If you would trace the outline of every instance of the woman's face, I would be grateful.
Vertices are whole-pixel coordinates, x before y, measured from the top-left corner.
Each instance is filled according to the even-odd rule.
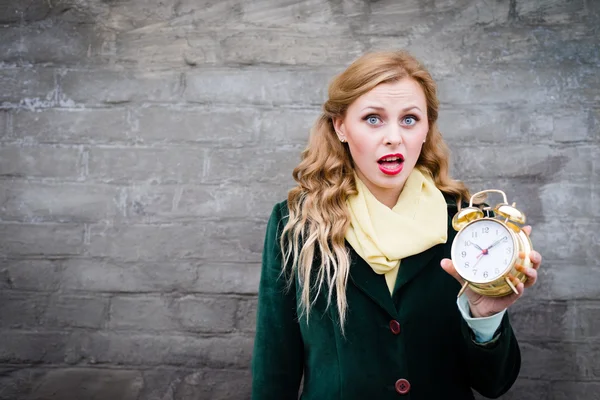
[[[334,119],[334,124],[339,138],[347,141],[357,174],[376,198],[381,202],[391,207],[395,205],[406,180],[412,171],[418,159],[429,128],[427,116],[427,107],[425,95],[420,85],[409,77],[395,82],[380,84],[354,101],[349,107],[344,117]]]

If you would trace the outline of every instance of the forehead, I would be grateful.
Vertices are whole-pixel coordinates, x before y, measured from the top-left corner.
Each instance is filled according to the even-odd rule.
[[[426,104],[426,100],[424,92],[422,88],[415,80],[408,78],[404,78],[393,82],[382,83],[361,96],[356,100],[354,105],[362,107],[368,106],[372,104],[381,107],[404,107],[409,104],[423,108]]]

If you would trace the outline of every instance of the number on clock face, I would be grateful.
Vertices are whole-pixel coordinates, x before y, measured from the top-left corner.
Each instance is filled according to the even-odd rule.
[[[507,268],[513,259],[514,249],[513,237],[507,228],[497,221],[490,219],[482,219],[470,224],[457,234],[453,244],[451,256],[457,270],[464,278],[476,283],[486,283],[497,279]]]

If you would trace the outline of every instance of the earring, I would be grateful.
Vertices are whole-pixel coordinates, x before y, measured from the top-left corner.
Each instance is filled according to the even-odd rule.
[[[426,143],[426,139],[422,141],[424,142],[422,143]]]
[[[343,138],[340,138],[340,142],[344,143],[347,141]]]

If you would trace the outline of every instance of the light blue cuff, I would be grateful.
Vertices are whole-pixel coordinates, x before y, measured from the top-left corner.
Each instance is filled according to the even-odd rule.
[[[489,317],[473,318],[470,313],[470,309],[468,304],[468,300],[466,294],[462,294],[457,300],[458,307],[463,317],[475,335],[475,339],[477,343],[485,343],[491,341],[494,334],[500,325],[503,317],[507,309],[505,309],[498,313]]]

